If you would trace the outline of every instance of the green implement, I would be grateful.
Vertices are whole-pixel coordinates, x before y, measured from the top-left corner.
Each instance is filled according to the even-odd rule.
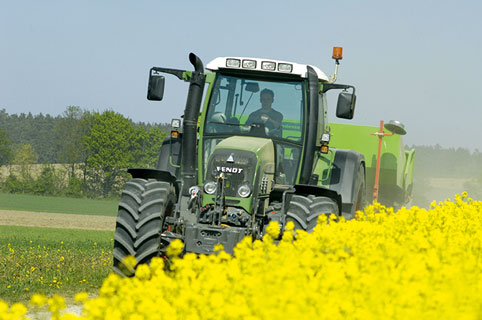
[[[382,142],[380,164],[379,197],[378,201],[383,204],[389,206],[399,207],[410,203],[412,195],[414,158],[415,153],[415,149],[406,149],[401,135],[396,134],[382,138]],[[378,137],[372,134],[379,131],[379,127],[334,123],[330,123],[331,133],[330,148],[357,150],[364,155],[366,167],[366,179],[367,195],[372,195],[375,183],[378,146]]]

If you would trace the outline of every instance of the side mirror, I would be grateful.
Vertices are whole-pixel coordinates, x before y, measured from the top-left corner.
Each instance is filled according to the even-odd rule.
[[[341,92],[338,97],[337,107],[336,111],[336,115],[338,118],[349,119],[353,119],[356,99],[356,96],[353,92],[353,94],[346,92]]]
[[[160,75],[156,72],[151,70],[150,73],[148,87],[147,99],[149,100],[156,101],[161,101],[163,98],[165,80],[164,76]]]

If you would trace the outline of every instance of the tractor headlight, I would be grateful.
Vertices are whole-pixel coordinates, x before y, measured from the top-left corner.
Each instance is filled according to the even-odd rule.
[[[208,194],[213,194],[215,193],[217,188],[217,184],[215,182],[211,181],[206,183],[205,183],[204,187],[204,191]]]
[[[238,189],[238,195],[241,197],[245,198],[250,196],[251,192],[251,188],[249,184],[248,183],[244,183],[240,185]]]

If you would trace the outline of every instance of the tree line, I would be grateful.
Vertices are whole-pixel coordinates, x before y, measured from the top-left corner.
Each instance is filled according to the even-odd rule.
[[[437,144],[434,146],[413,146],[416,150],[415,156],[414,169],[419,175],[426,176],[453,178],[471,178],[478,175],[482,177],[482,153],[476,149],[472,152],[470,150],[463,148],[444,148]]]
[[[128,175],[126,171],[127,167],[155,167],[162,142],[167,135],[169,128],[168,124],[148,124],[140,122],[136,123],[111,110],[100,112],[84,110],[76,106],[69,106],[61,115],[54,117],[49,115],[15,114],[9,115],[4,109],[0,111],[0,165],[7,165],[9,172],[3,179],[1,189],[5,192],[97,197],[112,197],[118,195]],[[31,171],[34,164],[43,164],[36,175]],[[63,171],[52,164],[63,164]]]
[[[0,165],[7,168],[7,173],[0,171],[0,191],[7,192],[92,197],[113,197],[119,195],[124,183],[129,177],[125,170],[129,167],[155,167],[162,142],[170,130],[169,124],[163,124],[134,122],[111,110],[101,112],[89,111],[70,105],[60,116],[23,114],[8,114],[4,109],[0,110]],[[482,199],[482,152],[460,148],[444,148],[436,144],[435,146],[413,146],[416,150],[414,166],[414,185],[416,196],[421,197],[432,188],[431,181],[434,177],[443,178],[465,179],[464,189],[477,198]],[[33,169],[34,164],[40,164],[35,173]],[[432,200],[428,194],[425,202]]]

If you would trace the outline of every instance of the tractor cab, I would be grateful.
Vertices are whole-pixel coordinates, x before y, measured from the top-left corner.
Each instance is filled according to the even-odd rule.
[[[319,69],[311,66],[313,82],[315,82],[315,102],[316,114],[310,107],[314,102],[309,93],[308,66],[289,62],[251,58],[216,58],[205,67],[213,73],[207,78],[208,88],[200,120],[198,151],[198,183],[203,186],[203,207],[217,203],[221,193],[226,204],[231,204],[251,214],[258,211],[263,212],[268,209],[268,196],[275,185],[290,186],[299,183],[301,168],[306,165],[301,162],[304,146],[308,142],[313,143],[315,139],[308,139],[308,133],[314,136],[325,130],[324,95],[319,93],[319,81],[328,81],[327,76]],[[309,116],[316,120],[309,131]]]
[[[284,184],[294,184],[296,179],[305,131],[306,103],[306,81],[300,77],[286,77],[285,73],[278,78],[265,72],[242,72],[230,70],[217,71],[203,114],[201,130],[203,168],[206,169],[210,157],[218,143],[228,138],[235,136],[240,138],[233,139],[231,147],[236,147],[236,140],[240,142],[246,137],[253,137],[270,140],[276,159],[274,159],[276,172],[275,177],[275,183]],[[208,68],[213,65],[208,64]]]

